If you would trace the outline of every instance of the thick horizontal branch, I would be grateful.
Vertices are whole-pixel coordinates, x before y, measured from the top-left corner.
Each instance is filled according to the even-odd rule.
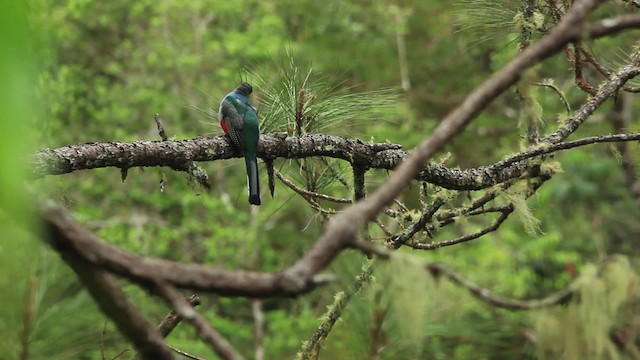
[[[193,161],[210,161],[240,157],[242,155],[232,147],[225,136],[211,137],[177,141],[152,141],[88,143],[38,151],[32,157],[33,176],[38,177],[68,173],[79,170],[109,167],[125,168],[155,166],[167,166],[181,169],[184,164]],[[365,143],[356,139],[320,134],[312,134],[299,137],[295,137],[284,134],[261,134],[259,145],[259,156],[264,159],[286,158],[290,159],[318,156],[337,158],[370,168],[392,168],[407,154],[401,150],[397,155],[392,151],[401,149],[401,145],[386,143]]]
[[[64,174],[79,170],[109,167],[125,168],[151,166],[167,166],[178,168],[190,161],[209,161],[232,158],[240,156],[227,142],[224,136],[177,141],[141,141],[125,143],[118,142],[82,144],[38,151],[32,157],[33,176]],[[316,156],[324,156],[351,161],[358,159],[359,163],[369,168],[392,170],[410,154],[400,149],[402,145],[383,143],[365,143],[360,140],[321,134],[314,134],[297,137],[263,134],[260,145],[261,157],[302,158]],[[464,170],[446,167],[438,163],[429,163],[419,175],[422,180],[451,190],[479,190],[521,176],[529,169],[529,164],[522,160],[557,151],[600,142],[613,142],[638,140],[639,133],[612,136],[592,137],[546,147],[542,146],[519,153],[492,165]]]

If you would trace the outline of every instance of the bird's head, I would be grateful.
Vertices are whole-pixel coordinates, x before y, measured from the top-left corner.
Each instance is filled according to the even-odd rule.
[[[244,96],[247,97],[252,93],[252,86],[248,83],[243,82],[233,91],[236,92],[236,93]]]

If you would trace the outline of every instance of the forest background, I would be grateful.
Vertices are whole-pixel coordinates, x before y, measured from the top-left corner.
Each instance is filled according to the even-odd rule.
[[[554,1],[248,1],[53,1],[29,0],[27,10],[7,11],[2,33],[18,37],[14,49],[30,43],[29,49],[3,60],[13,74],[27,74],[22,86],[1,90],[4,105],[23,105],[1,122],[2,198],[0,248],[0,359],[82,359],[134,357],[132,345],[101,312],[76,277],[55,252],[15,222],[21,217],[24,201],[21,176],[34,170],[18,158],[42,149],[91,142],[160,140],[154,116],[159,113],[170,140],[222,135],[215,113],[222,97],[242,81],[253,83],[263,132],[322,133],[414,148],[478,85],[522,51],[525,29],[531,28],[528,41],[535,42],[543,35],[538,29],[553,22],[544,9]],[[618,143],[575,148],[545,159],[555,175],[528,199],[516,191],[503,193],[502,204],[514,203],[515,211],[498,229],[476,240],[428,252],[401,248],[388,260],[380,260],[372,278],[350,299],[322,346],[320,359],[432,358],[445,359],[514,358],[634,358],[638,356],[638,249],[640,192],[637,143]],[[277,180],[274,198],[268,194],[266,169],[261,165],[263,205],[257,208],[247,205],[244,163],[238,158],[197,163],[209,175],[211,190],[202,187],[194,177],[167,167],[131,168],[126,175],[117,168],[101,168],[27,180],[29,191],[63,204],[80,223],[103,240],[142,255],[232,269],[278,271],[302,256],[322,234],[328,216],[345,205],[311,201]],[[250,299],[201,293],[198,311],[246,358],[293,359],[356,279],[373,262],[357,250],[347,250],[324,271],[336,278],[308,293],[291,298]],[[576,84],[574,66],[561,51],[527,72],[519,88],[504,92],[434,159],[449,167],[465,169],[489,165],[526,148],[529,135],[525,118],[535,117],[542,135],[591,97]],[[345,161],[275,159],[275,168],[300,188],[343,198],[352,197],[353,174]],[[579,136],[638,131],[636,94],[620,92],[606,103],[580,128]],[[407,222],[385,223],[393,232],[421,215],[421,202],[436,194],[457,204],[484,192],[445,191],[415,183],[400,196],[397,210]],[[586,46],[609,69],[618,70],[634,50],[639,31],[633,30],[591,41]],[[286,99],[295,107],[303,89],[325,107],[315,108],[318,121],[302,128],[273,105],[273,91],[288,86],[294,89]],[[462,236],[492,224],[491,218],[460,218],[451,227],[426,229],[415,236],[426,243]],[[126,293],[152,323],[159,323],[170,309],[166,303],[132,283],[120,281]],[[168,344],[201,358],[216,358],[216,353],[200,340],[195,329],[182,323],[167,337]],[[637,2],[611,2],[602,6],[588,18],[592,21],[638,12]],[[546,299],[565,290],[575,295],[542,307],[526,300],[520,310],[508,309],[508,299]],[[500,298],[497,305],[470,291],[474,284],[448,281],[442,271],[462,277]],[[393,171],[374,169],[366,173],[366,191],[374,191]],[[379,244],[385,243],[385,232],[372,225],[363,236]],[[585,67],[585,76],[597,87],[605,78],[595,69]],[[526,4],[536,9],[525,21]]]

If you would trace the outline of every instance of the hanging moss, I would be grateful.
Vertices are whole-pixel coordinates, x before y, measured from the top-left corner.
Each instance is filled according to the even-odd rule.
[[[540,359],[615,359],[636,358],[639,352],[631,338],[624,344],[624,349],[612,340],[615,331],[622,329],[627,336],[634,336],[630,324],[631,313],[637,294],[639,277],[625,256],[613,256],[605,261],[602,266],[587,265],[582,271],[581,277],[575,290],[576,294],[569,306],[532,313],[530,317],[534,329],[537,354]]]

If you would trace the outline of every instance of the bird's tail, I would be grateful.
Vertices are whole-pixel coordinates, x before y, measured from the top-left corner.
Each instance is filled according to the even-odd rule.
[[[246,156],[245,158],[248,180],[249,199],[249,203],[255,205],[261,205],[258,173],[258,169],[257,158],[254,156]]]

